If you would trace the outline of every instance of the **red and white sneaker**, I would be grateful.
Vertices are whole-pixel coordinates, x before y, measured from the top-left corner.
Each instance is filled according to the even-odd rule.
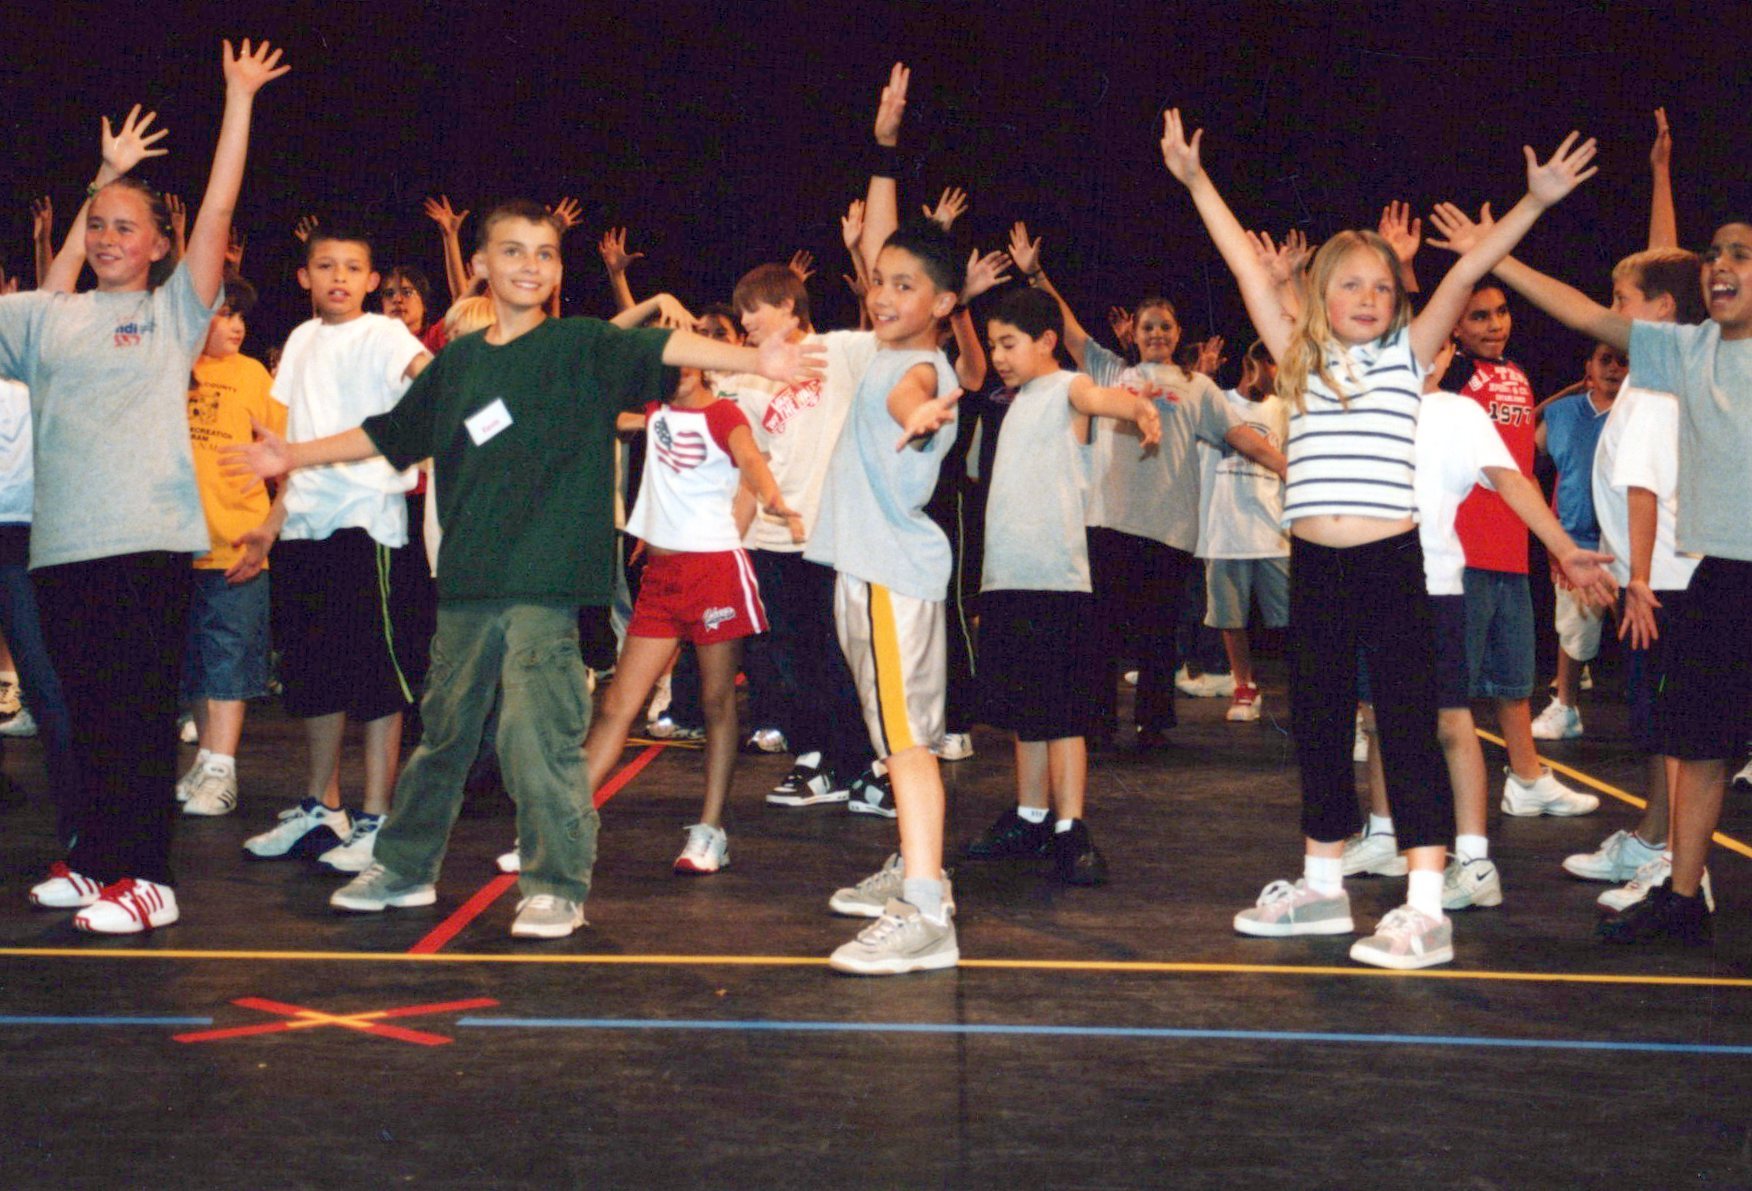
[[[1261,695],[1256,684],[1236,684],[1231,704],[1226,714],[1226,719],[1231,722],[1257,722],[1261,716]]]
[[[168,886],[149,881],[125,878],[104,888],[96,901],[74,917],[74,924],[80,931],[102,934],[132,934],[175,923],[180,918],[174,890]]]
[[[52,909],[78,909],[92,905],[101,895],[102,887],[98,882],[73,871],[63,862],[56,862],[50,866],[48,879],[32,887],[29,893],[30,902],[37,907]]]

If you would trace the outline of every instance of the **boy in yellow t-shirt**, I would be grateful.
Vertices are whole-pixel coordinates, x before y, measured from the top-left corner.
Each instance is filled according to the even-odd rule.
[[[220,448],[252,441],[252,418],[283,434],[288,410],[270,397],[271,375],[259,362],[240,353],[246,329],[245,318],[257,298],[250,283],[234,276],[225,282],[225,304],[213,318],[202,354],[194,365],[188,408],[196,477],[209,532],[210,551],[195,560],[181,696],[191,706],[200,737],[194,764],[178,783],[177,796],[186,814],[213,816],[231,812],[238,802],[235,757],[244,719],[245,701],[267,692],[269,646],[269,581],[266,556],[269,542],[259,530],[270,512],[270,499],[264,488],[245,495],[240,484],[220,472]]]

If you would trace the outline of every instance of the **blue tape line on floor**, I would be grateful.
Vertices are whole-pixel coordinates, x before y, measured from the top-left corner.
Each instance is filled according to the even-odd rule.
[[[1702,1044],[1631,1040],[1550,1039],[1437,1035],[1372,1034],[1149,1027],[1066,1026],[1013,1024],[894,1023],[748,1020],[744,1021],[562,1018],[507,1018],[463,1017],[456,1024],[460,1027],[601,1030],[652,1030],[895,1033],[957,1035],[1122,1038],[1436,1046],[1654,1052],[1743,1056],[1752,1054],[1752,1045]]]

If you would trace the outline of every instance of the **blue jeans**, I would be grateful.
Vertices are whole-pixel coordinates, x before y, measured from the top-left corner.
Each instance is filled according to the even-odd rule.
[[[81,790],[72,743],[71,722],[62,689],[48,651],[38,613],[35,590],[26,566],[22,564],[0,564],[0,630],[7,640],[43,746],[48,779],[57,809],[57,835],[64,845],[70,846],[76,822],[76,804]]]

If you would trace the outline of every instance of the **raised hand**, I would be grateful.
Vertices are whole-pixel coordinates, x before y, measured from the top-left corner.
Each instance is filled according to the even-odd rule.
[[[1395,200],[1383,208],[1377,228],[1378,233],[1392,248],[1398,260],[1403,264],[1411,262],[1420,247],[1422,239],[1421,219],[1411,217],[1409,203]]]
[[[51,198],[46,195],[31,201],[31,207],[33,227],[32,231],[33,239],[40,241],[52,239],[53,215],[53,207]]]
[[[563,232],[569,232],[581,222],[581,205],[575,197],[563,197],[553,206],[547,209],[561,223]]]
[[[309,239],[319,226],[319,221],[314,214],[305,214],[299,218],[293,227],[293,235],[302,243],[308,243]],[[427,200],[429,206],[432,200]]]
[[[807,250],[799,250],[794,252],[788,263],[788,267],[801,281],[806,283],[815,273],[813,254]]]
[[[842,274],[842,279],[856,299],[862,304],[868,290],[868,284],[862,277]]]
[[[1598,172],[1598,167],[1588,168],[1597,153],[1597,141],[1592,137],[1578,144],[1579,132],[1572,131],[1560,144],[1548,160],[1541,165],[1530,145],[1523,148],[1527,169],[1529,195],[1547,208],[1562,200],[1581,183]]]
[[[231,275],[240,275],[246,243],[246,235],[234,224],[230,226],[225,254],[225,268]]]
[[[970,255],[965,272],[965,278],[960,297],[961,304],[966,305],[980,295],[1011,279],[1005,270],[1010,263],[1008,254],[999,250],[982,256],[976,247]]]
[[[1657,129],[1656,136],[1650,151],[1650,164],[1653,171],[1666,171],[1670,165],[1672,144],[1668,122],[1664,107],[1658,107],[1654,113]]]
[[[441,227],[442,232],[452,235],[459,234],[461,226],[471,212],[468,208],[459,212],[453,209],[447,195],[441,195],[435,199],[428,197],[423,204],[424,213]]]
[[[1015,267],[1024,274],[1031,277],[1040,271],[1041,240],[1037,238],[1030,241],[1028,237],[1028,230],[1024,222],[1018,220],[1011,229],[1008,254]]]
[[[135,104],[123,121],[119,131],[113,131],[107,116],[102,119],[102,162],[116,178],[125,175],[143,159],[167,155],[168,149],[154,147],[169,131],[163,127],[154,132],[147,132],[156,118],[156,112],[142,113],[141,105]]]
[[[938,203],[934,209],[928,204],[922,207],[923,214],[929,220],[936,223],[945,231],[949,231],[957,219],[968,209],[968,198],[965,189],[951,186],[943,191]]]
[[[265,40],[253,48],[250,39],[244,39],[239,50],[234,51],[230,40],[223,41],[223,69],[228,92],[244,96],[253,96],[265,84],[288,73],[292,67],[281,64],[282,51],[274,48]]]
[[[1495,225],[1488,201],[1482,206],[1476,223],[1457,206],[1450,203],[1439,203],[1432,210],[1431,217],[1432,229],[1445,238],[1429,240],[1432,245],[1463,255],[1478,243]]]
[[[187,215],[186,207],[180,197],[174,194],[166,193],[163,197],[177,243],[182,244],[186,239]]]
[[[1292,229],[1284,235],[1281,250],[1292,277],[1300,273],[1313,254],[1313,248],[1309,243],[1305,234],[1299,229]]]
[[[1133,344],[1135,337],[1135,322],[1133,314],[1125,308],[1113,305],[1108,312],[1109,324],[1117,342],[1123,347],[1129,348]]]
[[[627,230],[623,228],[611,228],[605,231],[599,240],[598,249],[606,269],[611,273],[624,273],[633,261],[644,257],[644,253],[629,253],[626,249]]]
[[[1289,282],[1295,276],[1288,250],[1288,236],[1284,247],[1280,248],[1266,232],[1250,231],[1246,233],[1256,257],[1274,284],[1281,286]]]
[[[841,217],[842,240],[846,248],[855,254],[858,250],[862,234],[864,220],[865,204],[863,200],[855,200],[850,203],[846,215]]]
[[[890,77],[881,94],[874,126],[874,136],[878,146],[897,147],[910,79],[910,69],[897,61],[891,69]]]
[[[1221,336],[1214,335],[1198,345],[1198,351],[1192,371],[1211,377],[1227,363],[1227,358],[1223,353],[1225,342]]]
[[[1204,173],[1199,152],[1203,129],[1196,130],[1189,140],[1185,134],[1181,114],[1177,108],[1171,108],[1164,115],[1164,132],[1161,142],[1164,164],[1172,175],[1183,184],[1190,186]]]

